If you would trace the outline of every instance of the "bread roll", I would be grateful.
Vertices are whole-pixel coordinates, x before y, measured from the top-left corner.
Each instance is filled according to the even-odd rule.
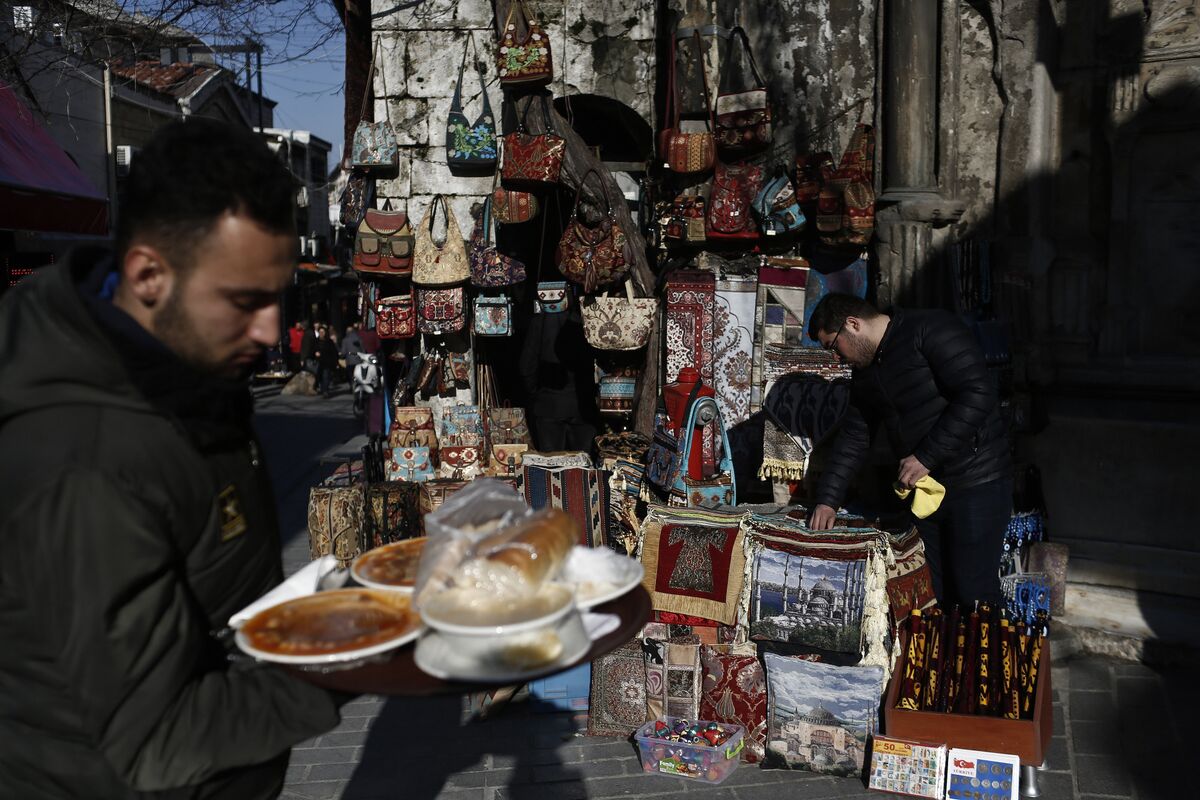
[[[578,525],[570,516],[558,509],[549,508],[524,518],[512,527],[481,541],[476,548],[476,556],[491,566],[505,566],[511,568],[527,585],[536,586],[556,574],[579,537]]]

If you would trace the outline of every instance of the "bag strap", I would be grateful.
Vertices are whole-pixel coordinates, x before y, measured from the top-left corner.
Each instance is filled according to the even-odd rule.
[[[368,106],[369,98],[373,97],[373,79],[375,71],[376,60],[379,48],[379,40],[377,39],[374,46],[366,80],[364,84],[362,103],[359,116],[360,121],[365,121],[366,113]]]
[[[693,37],[697,49],[698,69],[701,79],[705,103],[705,112],[704,117],[707,129],[712,130],[712,118],[714,111],[713,105],[707,79],[707,71],[704,59],[704,45],[698,29],[693,29]]]
[[[491,241],[492,226],[491,215],[492,195],[490,192],[485,199],[482,215],[483,239],[483,244],[484,248],[490,247]]]
[[[676,62],[677,56],[675,39],[673,35],[671,39],[668,67],[666,99],[663,117],[663,127],[667,129],[678,129],[679,115],[678,102],[676,98]]]
[[[461,60],[451,104],[450,109],[450,113],[462,113],[461,93],[463,76],[468,53],[471,51],[474,42],[472,32],[468,30],[468,37],[464,45],[463,55]]]
[[[589,175],[595,174],[601,186],[603,195],[606,202],[608,216],[613,218],[614,212],[612,203],[608,192],[607,185],[604,181],[604,177],[596,167],[590,167],[581,177],[578,191],[577,191],[571,214],[572,218],[576,217],[578,210],[579,202],[584,193],[585,184]]]
[[[758,69],[752,52],[747,34],[742,26],[735,26],[731,31],[729,50],[726,63],[723,67],[720,84],[726,88],[721,91],[728,91],[728,83],[726,79],[730,74],[733,61],[733,53],[736,43],[740,41],[745,52],[750,66],[752,75],[757,82],[754,88],[765,89],[766,83]]]

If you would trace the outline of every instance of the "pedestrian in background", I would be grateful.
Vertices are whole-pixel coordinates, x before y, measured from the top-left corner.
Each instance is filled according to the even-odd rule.
[[[312,323],[306,323],[302,339],[300,351],[300,365],[302,369],[311,373],[315,376],[318,374],[318,366],[316,355],[317,329],[319,325]]]
[[[327,397],[331,394],[334,381],[339,365],[339,349],[331,327],[323,325],[317,343],[318,379],[319,391]]]
[[[282,581],[281,546],[270,482],[251,423],[250,369],[279,336],[279,296],[292,281],[295,262],[294,180],[287,168],[250,129],[193,116],[161,127],[144,147],[127,177],[114,251],[84,247],[7,292],[0,310],[0,642],[0,796],[19,798],[274,798],[282,791],[291,746],[335,728],[344,697],[322,689],[285,670],[243,658],[234,661],[221,631],[232,615]]]
[[[299,319],[288,331],[288,367],[291,372],[297,372],[301,366],[301,355],[302,345],[305,334],[306,323]]]

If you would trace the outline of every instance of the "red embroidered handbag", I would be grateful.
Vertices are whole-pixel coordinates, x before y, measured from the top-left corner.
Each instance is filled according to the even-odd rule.
[[[494,177],[493,188],[491,196],[491,214],[499,224],[516,224],[528,221],[537,215],[539,208],[536,196],[527,192],[505,189],[499,186],[499,170]]]
[[[463,286],[445,289],[418,289],[418,331],[425,334],[438,334],[462,331],[466,324],[466,316]]]
[[[582,284],[585,293],[591,293],[595,288],[622,280],[629,270],[625,253],[626,236],[616,221],[606,183],[594,167],[582,176],[571,218],[563,232],[556,251],[556,261],[563,276],[573,282]],[[599,179],[606,204],[605,215],[597,226],[587,226],[578,215],[579,202],[587,177],[593,174]]]
[[[771,124],[772,116],[766,84],[758,70],[745,30],[739,26],[733,29],[725,66],[722,72],[722,83],[728,84],[734,49],[740,41],[747,58],[755,84],[752,88],[744,90],[728,90],[719,92],[716,100],[714,137],[718,148],[725,157],[738,158],[769,147],[771,143]]]
[[[530,17],[522,0],[517,0],[510,5],[497,52],[497,72],[502,85],[528,86],[549,83],[553,77],[552,55],[549,37],[536,19]],[[527,34],[521,42],[516,41],[517,30],[513,18],[518,9]]]
[[[729,165],[717,161],[706,219],[706,231],[708,239],[723,240],[750,240],[759,238],[759,230],[752,213],[752,201],[761,188],[763,173],[762,167],[751,164]]]
[[[526,279],[525,265],[520,261],[499,251],[491,241],[491,196],[485,200],[481,224],[482,229],[472,241],[469,255],[470,265],[470,280],[473,285],[488,288],[506,286],[522,282]]]
[[[525,129],[524,118],[520,121],[517,131],[505,135],[501,171],[501,177],[505,184],[538,186],[542,184],[558,182],[565,150],[565,140],[553,131],[553,111],[543,95],[542,101],[545,105],[547,132],[539,134],[530,134]],[[525,110],[526,117],[529,106]]]
[[[376,319],[376,333],[380,339],[400,339],[413,337],[417,333],[414,300],[410,290],[408,294],[397,296],[383,297],[378,300],[375,311]]]

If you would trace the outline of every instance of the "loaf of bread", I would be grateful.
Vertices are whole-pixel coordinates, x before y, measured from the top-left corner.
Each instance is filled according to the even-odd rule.
[[[578,525],[570,516],[558,509],[548,508],[524,518],[516,524],[480,541],[475,548],[475,558],[486,574],[497,568],[506,567],[512,570],[526,586],[536,586],[557,574],[571,549],[579,539]]]

